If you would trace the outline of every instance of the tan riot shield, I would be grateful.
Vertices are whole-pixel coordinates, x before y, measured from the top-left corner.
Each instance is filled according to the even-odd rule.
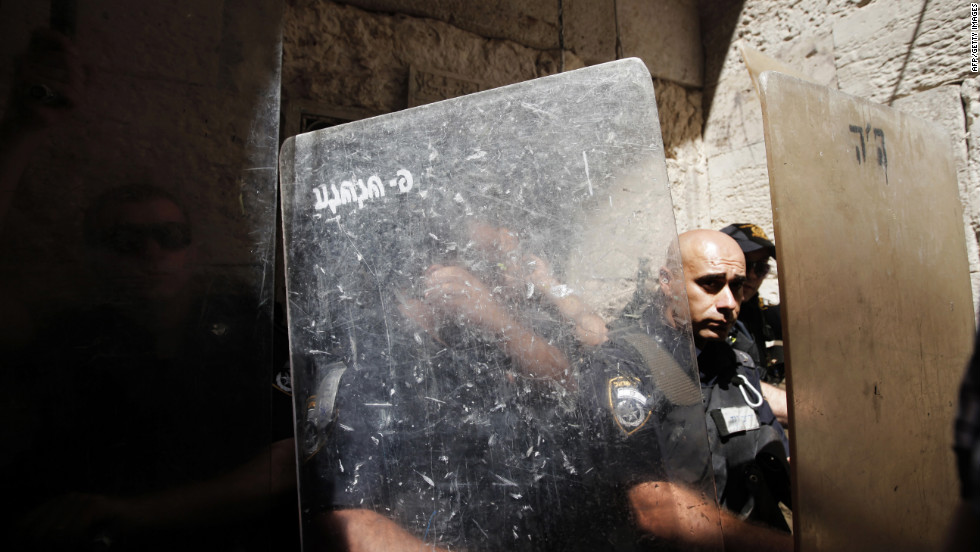
[[[793,424],[794,510],[798,550],[929,550],[939,545],[957,496],[951,436],[957,385],[972,344],[974,320],[961,211],[949,139],[938,127],[894,110],[771,71],[759,76],[780,269],[780,283]]]
[[[755,87],[758,92],[758,79],[760,74],[765,71],[774,71],[789,75],[808,82],[813,82],[808,76],[787,64],[781,61],[769,56],[742,43],[739,47],[741,55]]]

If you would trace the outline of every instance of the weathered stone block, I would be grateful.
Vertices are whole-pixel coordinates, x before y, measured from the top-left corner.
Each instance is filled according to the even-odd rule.
[[[733,44],[738,41],[811,75],[811,80],[826,85],[832,83],[834,70],[833,43],[830,24],[834,21],[829,6],[811,0],[806,2],[744,2],[738,15],[728,12],[721,20],[722,24],[737,17],[737,22],[733,29],[708,27],[705,37],[705,43],[710,55],[706,72],[710,75],[716,75],[715,82],[721,81],[730,74],[741,70],[742,60]],[[717,51],[719,46],[725,45],[726,35],[728,42],[724,55]],[[718,21],[719,16],[711,13],[711,21]]]
[[[961,192],[961,196],[965,201],[969,182],[966,136],[966,122],[961,98],[959,85],[947,85],[920,92],[894,101],[893,107],[902,111],[933,122],[944,128],[949,133],[950,141],[950,146],[953,150]]]
[[[709,158],[707,162],[710,199],[711,226],[718,228],[736,222],[752,222],[771,230],[771,204],[767,166],[765,143],[759,142]]]
[[[705,122],[704,137],[706,153],[709,157],[721,152],[726,152],[764,141],[760,103],[749,74],[743,64],[741,71],[735,72],[717,85],[708,118]]]
[[[899,0],[888,2],[874,2],[849,12],[834,24],[833,31],[839,86],[842,91],[885,104],[919,90],[962,81],[969,71],[969,12],[967,4],[950,0],[923,2],[919,0]]]
[[[689,86],[701,86],[703,82],[703,56],[701,44],[699,21],[695,2],[688,0],[662,0],[656,3],[643,0],[620,0],[616,6],[623,52],[624,57],[637,57],[642,58],[653,76],[677,82]]]
[[[672,199],[676,227],[679,233],[687,230],[710,227],[710,218],[708,214],[710,199],[708,192],[706,172],[706,164],[701,157],[695,162],[681,162],[676,159],[666,159],[669,185]]]
[[[324,1],[299,3],[287,7],[284,20],[283,100],[302,99],[337,105],[363,108],[376,112],[390,112],[405,108],[408,104],[409,68],[415,66],[477,80],[492,88],[557,72],[559,52],[535,50],[507,40],[491,40],[437,20],[367,12],[355,7]]]
[[[703,126],[702,105],[702,93],[697,90],[690,90],[676,83],[660,79],[654,79],[654,86],[666,157],[671,158],[677,158],[681,149],[688,143],[694,141],[700,142]]]
[[[960,95],[964,109],[966,129],[966,138],[968,149],[968,187],[964,204],[966,218],[970,221],[966,230],[968,249],[971,261],[971,278],[973,286],[975,305],[980,297],[980,267],[973,263],[980,255],[980,196],[980,123],[980,77],[964,81],[960,88]]]
[[[592,65],[616,59],[616,9],[614,0],[563,0],[564,49],[573,51],[586,65]]]
[[[964,110],[965,125],[968,150],[968,177],[969,187],[966,212],[973,218],[975,229],[980,230],[980,76],[963,82],[960,88],[960,96]]]
[[[528,2],[524,0],[497,0],[493,2],[476,2],[464,0],[343,0],[339,3],[355,6],[367,11],[407,15],[438,20],[485,37],[511,40],[526,46],[541,49],[555,49],[559,47],[558,2]]]

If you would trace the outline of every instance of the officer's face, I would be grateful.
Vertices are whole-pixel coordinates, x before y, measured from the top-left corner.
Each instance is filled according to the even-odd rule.
[[[746,279],[744,256],[734,240],[712,236],[682,245],[682,255],[684,268],[685,286],[688,297],[692,326],[695,342],[699,347],[707,342],[724,340],[737,317],[743,296],[743,285]]]
[[[167,199],[155,198],[146,200],[120,203],[107,207],[100,217],[98,230],[100,241],[96,260],[96,271],[120,293],[129,293],[146,299],[162,299],[174,296],[182,290],[189,280],[191,255],[190,232],[186,219],[179,207]]]
[[[743,287],[744,295],[743,300],[747,301],[753,298],[758,292],[761,285],[769,271],[769,255],[767,250],[757,250],[745,254],[745,258],[747,266],[746,279]],[[747,269],[750,265],[754,268],[751,270]]]

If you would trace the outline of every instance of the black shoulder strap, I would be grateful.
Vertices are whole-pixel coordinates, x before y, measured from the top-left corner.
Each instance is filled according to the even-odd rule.
[[[732,347],[733,351],[735,354],[737,362],[740,366],[747,368],[754,371],[758,368],[754,360],[750,354],[742,350]]]
[[[699,404],[703,401],[700,387],[696,380],[677,363],[673,356],[662,348],[652,337],[645,333],[634,331],[625,331],[619,336],[638,352],[652,375],[655,383],[669,401],[674,404],[684,406]]]

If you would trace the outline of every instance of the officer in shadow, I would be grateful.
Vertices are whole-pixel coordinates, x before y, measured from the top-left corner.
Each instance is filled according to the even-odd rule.
[[[147,179],[114,187],[99,195],[85,212],[81,232],[85,270],[74,275],[87,282],[74,302],[47,314],[21,308],[29,337],[5,355],[5,386],[0,402],[8,428],[3,458],[3,544],[13,550],[112,549],[126,550],[203,549],[262,549],[295,544],[295,459],[288,397],[283,396],[282,419],[269,418],[277,395],[270,384],[273,328],[260,309],[254,286],[242,285],[235,277],[201,272],[192,220],[177,194]],[[53,31],[37,31],[26,54],[20,58],[8,108],[0,124],[2,194],[0,220],[4,220],[34,154],[57,125],[79,108],[84,92],[84,73],[72,42]],[[270,520],[280,514],[278,529]]]

